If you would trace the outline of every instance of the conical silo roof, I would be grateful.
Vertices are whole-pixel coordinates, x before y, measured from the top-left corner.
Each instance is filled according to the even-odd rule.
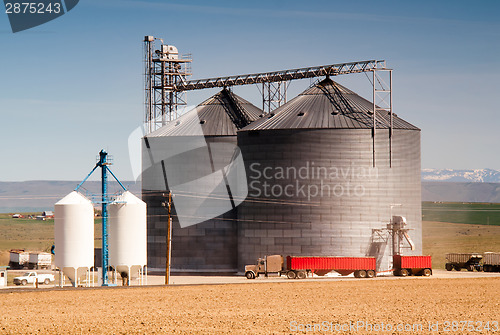
[[[76,191],[73,191],[67,195],[56,203],[55,205],[88,205],[92,206],[92,202],[87,198],[80,193]]]
[[[118,204],[126,203],[127,204],[143,204],[144,202],[129,191],[126,191],[116,197],[113,203]]]
[[[241,130],[243,131],[254,130],[281,129],[319,129],[323,128],[350,129],[373,129],[373,103],[365,99],[343,86],[328,78],[308,89],[287,103]],[[403,129],[420,130],[418,128],[400,118],[393,113],[393,129]],[[390,128],[390,118],[387,112],[378,111],[376,116],[377,122],[376,128]]]
[[[149,134],[148,137],[169,136],[235,136],[238,130],[246,126],[259,118],[263,114],[262,110],[239,96],[224,88],[223,90],[201,103],[197,107],[163,127]]]

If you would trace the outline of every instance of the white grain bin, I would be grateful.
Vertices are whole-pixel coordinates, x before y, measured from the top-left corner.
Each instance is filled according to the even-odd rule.
[[[94,264],[94,210],[91,201],[76,191],[73,191],[65,197],[55,204],[55,264],[70,280],[74,287],[78,285],[80,277],[87,274],[90,269]]]
[[[144,268],[147,264],[147,237],[146,214],[146,203],[127,191],[115,199],[108,207],[109,211],[109,223],[108,227],[109,237],[109,265],[115,268],[122,276],[122,278],[127,278],[127,283],[138,276],[142,276]]]

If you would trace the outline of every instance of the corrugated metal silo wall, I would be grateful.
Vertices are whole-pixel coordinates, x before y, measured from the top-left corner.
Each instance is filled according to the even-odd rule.
[[[421,221],[420,144],[420,130],[394,130],[392,144],[392,168],[389,167],[389,151],[388,130],[376,129],[376,169],[373,169],[371,129],[300,129],[295,130],[244,131],[238,132],[238,142],[244,158],[249,186],[249,197],[238,209],[239,226],[238,237],[238,270],[243,271],[245,264],[253,264],[258,257],[271,254],[302,255],[365,256],[373,246],[371,238],[373,228],[384,228],[391,218],[391,204],[402,204],[392,209],[392,215],[402,215],[407,218],[408,228],[413,229],[409,234],[417,246],[413,253],[405,250],[405,254],[422,254]],[[380,252],[374,255],[380,258],[379,271],[389,268],[389,255],[391,247],[390,241],[385,248],[379,246]],[[289,169],[289,176],[279,175],[279,168]],[[268,197],[264,193],[266,189],[264,182],[268,183]],[[293,170],[297,171],[297,177],[293,178]],[[304,173],[309,168],[309,176]],[[312,169],[317,169],[313,177]],[[299,175],[300,167],[303,173]]]
[[[237,225],[236,221],[237,215],[235,209],[217,217],[192,226],[181,228],[176,215],[174,197],[174,205],[172,209],[172,250],[171,267],[172,271],[202,271],[235,272],[237,268]],[[168,200],[163,194],[167,194],[168,190],[162,166],[158,163],[144,171],[142,175],[142,199],[147,203],[147,233],[148,267],[152,269],[165,269],[166,253],[166,236],[167,208],[161,205]],[[180,162],[178,166],[170,167],[176,169],[191,169],[194,175],[203,176],[211,162],[202,162],[207,158],[201,156],[199,161],[193,160],[189,167]],[[227,165],[233,156],[233,151],[221,152],[221,147],[214,146],[218,149],[217,154],[212,154],[215,170]],[[236,144],[236,136],[223,136],[219,137],[205,137],[207,145],[220,144]],[[149,154],[143,145],[143,155]]]

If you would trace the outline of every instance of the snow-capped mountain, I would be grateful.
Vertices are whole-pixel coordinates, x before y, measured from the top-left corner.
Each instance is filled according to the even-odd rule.
[[[463,170],[445,169],[422,169],[422,181],[433,181],[456,182],[473,182],[496,183],[500,183],[500,171],[489,169]]]

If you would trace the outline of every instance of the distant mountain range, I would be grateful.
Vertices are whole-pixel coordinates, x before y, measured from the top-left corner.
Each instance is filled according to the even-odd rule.
[[[434,181],[457,182],[471,182],[494,183],[500,183],[500,171],[489,169],[465,170],[443,169],[422,169],[422,181]]]
[[[422,169],[421,178],[422,176],[422,201],[429,201],[452,202],[477,202],[500,203],[500,171],[489,169],[463,170],[447,169]]]

